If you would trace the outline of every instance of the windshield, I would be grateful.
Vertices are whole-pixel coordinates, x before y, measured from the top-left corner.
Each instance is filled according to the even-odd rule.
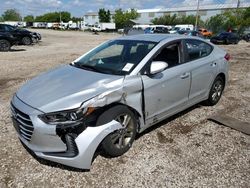
[[[222,33],[218,34],[219,37],[221,37],[229,35],[228,33]]]
[[[92,71],[108,74],[121,75],[125,75],[130,73],[139,63],[154,47],[158,43],[154,42],[143,41],[129,40],[116,40],[105,43],[89,53],[74,63],[73,65],[79,68],[86,69]]]

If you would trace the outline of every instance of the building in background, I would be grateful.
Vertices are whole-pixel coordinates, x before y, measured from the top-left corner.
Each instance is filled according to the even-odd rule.
[[[184,15],[188,16],[189,15],[196,15],[197,7],[198,6],[190,6],[188,7],[177,7],[173,8],[155,9],[147,9],[137,10],[138,14],[139,12],[139,17],[135,20],[133,20],[134,23],[143,25],[146,24],[152,24],[151,21],[152,19],[160,17],[166,15],[171,15],[171,16],[175,14],[180,16]],[[204,21],[211,17],[224,12],[224,11],[229,10],[236,9],[238,5],[237,2],[233,4],[224,4],[204,5],[200,5],[199,10],[199,14],[202,20]],[[91,25],[99,24],[99,19],[98,12],[89,12],[84,15],[84,21],[86,26]],[[239,6],[239,8],[245,8],[250,7],[250,3],[244,3],[242,2]],[[113,16],[115,12],[111,12],[111,18]],[[111,19],[111,23],[113,20]]]

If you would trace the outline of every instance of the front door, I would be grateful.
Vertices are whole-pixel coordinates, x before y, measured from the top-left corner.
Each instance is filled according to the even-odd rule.
[[[185,71],[185,65],[181,64],[182,54],[181,41],[177,41],[177,42],[169,44],[162,48],[152,60],[153,61],[164,61],[168,63],[168,68],[161,72],[157,74],[153,75],[142,75],[142,79],[144,87],[145,115],[146,119],[146,125],[150,125],[155,123],[169,116],[183,108],[187,102],[190,86],[190,72]]]

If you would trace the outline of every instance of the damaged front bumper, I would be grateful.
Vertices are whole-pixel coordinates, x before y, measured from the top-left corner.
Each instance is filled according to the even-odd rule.
[[[23,102],[15,96],[14,96],[11,103],[12,109],[12,115],[13,121],[19,137],[22,142],[39,157],[44,159],[63,164],[69,166],[82,169],[90,169],[93,157],[96,150],[99,145],[105,137],[114,131],[122,128],[121,124],[114,120],[106,124],[100,126],[94,127],[86,127],[82,132],[77,135],[76,134],[66,133],[63,139],[57,135],[57,130],[56,125],[50,125],[45,123],[38,118],[38,115],[42,113],[42,112],[38,110],[31,107]]]

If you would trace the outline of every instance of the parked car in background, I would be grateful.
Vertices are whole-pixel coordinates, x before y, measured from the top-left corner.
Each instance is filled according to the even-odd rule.
[[[19,40],[19,44],[29,45],[36,41],[41,40],[41,35],[38,33],[29,31],[25,29],[23,29],[6,24],[0,24],[0,32],[7,33],[11,34],[12,35]]]
[[[13,123],[21,142],[34,152],[36,156],[65,165],[83,169],[89,169],[97,148],[101,147],[106,154],[112,157],[120,156],[129,150],[133,143],[137,134],[142,132],[151,126],[197,103],[204,101],[208,105],[216,105],[220,99],[228,79],[228,61],[230,56],[222,49],[201,39],[187,36],[159,34],[141,34],[113,39],[100,45],[71,63],[43,74],[29,81],[18,90],[11,100],[11,108]]]
[[[200,28],[198,31],[199,33],[205,37],[210,37],[214,34],[212,32],[207,30],[208,29]]]
[[[155,33],[169,33],[169,31],[167,27],[163,26],[152,26],[148,27],[143,31],[147,34],[152,33],[150,34]]]
[[[0,31],[0,51],[9,51],[11,47],[12,46],[18,43],[20,41],[11,34],[3,32]]]
[[[194,30],[194,26],[192,25],[187,24],[185,25],[177,25],[169,31],[171,34],[174,34],[178,32],[179,31],[189,31]]]
[[[250,33],[246,34],[245,33],[242,37],[242,39],[246,41],[247,42],[249,42],[250,40]]]
[[[154,31],[154,33],[163,33],[168,34],[169,32],[169,31],[167,27],[156,27]]]
[[[196,36],[202,38],[204,38],[203,34],[202,36],[198,31],[182,30],[179,30],[177,33],[177,34],[191,36]]]
[[[126,28],[125,29],[124,34],[129,36],[132,35],[144,34],[144,30],[141,28],[128,28],[130,29]]]
[[[230,32],[223,32],[219,34],[218,35],[211,38],[210,41],[215,44],[238,44],[238,43],[240,40],[239,36],[237,34]]]

